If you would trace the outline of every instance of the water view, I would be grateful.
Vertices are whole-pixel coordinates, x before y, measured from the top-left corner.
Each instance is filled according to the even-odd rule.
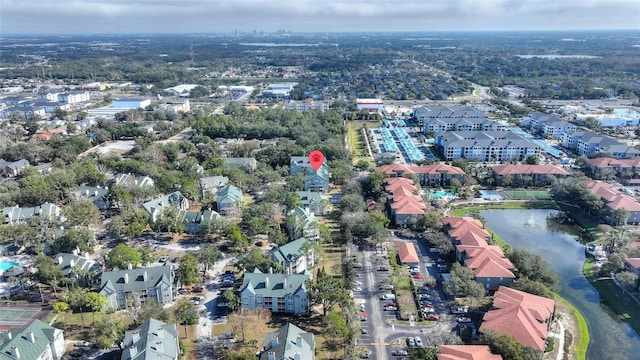
[[[591,360],[610,359],[631,360],[640,358],[640,338],[628,324],[615,321],[602,309],[598,292],[594,289],[582,274],[582,267],[585,260],[584,246],[577,241],[575,236],[555,227],[549,228],[547,224],[547,216],[558,212],[554,210],[485,210],[479,212],[486,220],[486,226],[498,235],[508,244],[515,248],[523,248],[546,258],[550,264],[551,268],[559,274],[561,286],[560,295],[575,305],[582,313],[587,321],[591,338],[586,358]]]

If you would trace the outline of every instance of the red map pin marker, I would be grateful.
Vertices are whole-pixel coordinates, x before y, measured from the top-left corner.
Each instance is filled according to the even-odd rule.
[[[325,157],[323,153],[318,150],[314,150],[309,154],[308,158],[310,163],[312,167],[315,171],[319,171],[318,170],[324,162]]]

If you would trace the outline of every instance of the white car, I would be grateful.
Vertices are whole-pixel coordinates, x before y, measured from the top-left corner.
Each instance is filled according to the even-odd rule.
[[[359,285],[357,288],[356,286],[353,290],[357,292],[361,292],[363,290],[361,286],[360,288]]]
[[[418,336],[416,336],[414,340],[417,347],[423,347],[423,344],[422,339]]]
[[[360,303],[358,307],[360,311],[365,311],[365,304]]]

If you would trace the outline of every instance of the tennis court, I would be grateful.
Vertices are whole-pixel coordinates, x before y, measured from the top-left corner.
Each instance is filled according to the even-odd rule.
[[[546,191],[539,191],[517,190],[512,191],[502,191],[502,195],[505,199],[514,200],[546,200],[551,199],[551,195]]]
[[[28,305],[0,305],[0,329],[5,330],[11,328],[15,328],[22,327],[36,318],[43,318],[46,314],[41,305],[32,306]]]

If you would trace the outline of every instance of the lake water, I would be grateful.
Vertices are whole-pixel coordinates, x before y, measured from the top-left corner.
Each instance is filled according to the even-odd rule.
[[[560,230],[548,228],[546,222],[547,216],[558,211],[552,210],[484,210],[479,212],[486,220],[486,226],[502,238],[505,242],[513,247],[526,249],[547,259],[552,269],[557,272],[560,277],[561,288],[560,295],[576,306],[584,316],[588,324],[590,335],[590,341],[587,353],[587,360],[635,360],[640,359],[640,338],[628,324],[615,321],[605,312],[601,306],[598,293],[582,274],[582,267],[585,260],[584,246],[577,241],[575,236]]]

